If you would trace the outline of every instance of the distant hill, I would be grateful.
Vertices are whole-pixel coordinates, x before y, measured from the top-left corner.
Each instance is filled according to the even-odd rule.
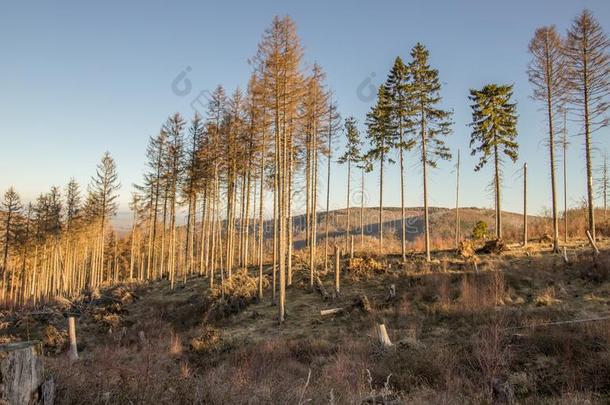
[[[455,226],[455,208],[429,207],[431,236],[434,238],[449,239],[454,238]],[[470,235],[475,223],[481,220],[487,222],[489,231],[493,232],[495,217],[495,212],[490,209],[471,207],[461,207],[460,211],[460,227],[462,236],[466,237]],[[413,241],[423,234],[424,223],[422,207],[407,207],[405,211],[407,235],[408,241]],[[347,222],[347,209],[339,209],[330,211],[328,216],[329,228],[329,237],[337,237],[345,234]],[[392,233],[399,237],[401,226],[401,207],[384,207],[384,232],[388,237]],[[510,238],[520,234],[522,227],[522,214],[503,211],[504,233]],[[379,233],[378,214],[378,207],[365,207],[363,211],[364,234],[370,236],[375,236]],[[304,242],[306,223],[305,213],[293,217],[295,246],[299,248]],[[118,232],[122,234],[130,231],[133,215],[129,212],[120,212],[112,221]],[[353,233],[360,234],[360,208],[350,208],[350,222]],[[325,233],[326,212],[318,212],[317,216],[318,234],[321,238]],[[265,220],[264,227],[265,238],[273,237],[273,220]],[[546,221],[546,217],[528,216],[532,224],[542,221]],[[183,219],[180,215],[177,222],[181,225],[184,223]]]
[[[429,215],[431,238],[452,239],[455,234],[455,208],[429,207]],[[485,221],[488,225],[488,229],[493,232],[495,220],[495,210],[472,207],[463,207],[459,209],[460,219],[460,234],[465,237],[470,236],[473,228],[478,221]],[[407,207],[405,211],[407,239],[412,242],[422,235],[424,231],[423,207]],[[401,233],[401,207],[384,207],[384,235],[395,234],[398,238]],[[347,223],[347,209],[331,210],[328,215],[329,231],[329,237],[344,235]],[[522,214],[503,211],[503,230],[507,237],[514,238],[521,234],[522,230],[523,218]],[[364,235],[375,236],[379,234],[378,207],[366,207],[363,211]],[[304,239],[306,223],[304,214],[294,217],[293,221],[296,245],[299,246],[299,239]],[[350,208],[350,225],[353,233],[360,234],[360,208]],[[326,213],[322,212],[317,214],[318,228],[318,235],[321,236],[325,233]],[[266,237],[272,236],[273,226],[273,221],[265,221]],[[537,216],[528,216],[528,220],[531,224],[543,222],[548,219]]]

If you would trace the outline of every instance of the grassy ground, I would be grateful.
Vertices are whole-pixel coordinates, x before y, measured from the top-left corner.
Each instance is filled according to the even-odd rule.
[[[601,254],[595,258],[582,241],[568,246],[568,265],[545,245],[535,244],[526,249],[514,246],[503,254],[478,256],[478,266],[452,252],[437,252],[431,265],[415,254],[404,264],[398,258],[367,256],[366,260],[344,261],[340,295],[325,300],[309,286],[307,269],[296,266],[293,285],[287,291],[286,323],[277,324],[277,307],[271,304],[271,290],[266,287],[264,300],[257,302],[254,281],[243,275],[234,292],[229,284],[225,300],[218,298],[219,289],[209,290],[206,279],[192,278],[172,291],[165,280],[145,286],[132,285],[114,289],[85,302],[63,308],[79,314],[80,361],[71,365],[62,353],[65,348],[65,319],[60,311],[5,315],[1,325],[5,340],[41,338],[47,349],[46,367],[57,379],[60,403],[254,403],[584,403],[608,403],[610,399],[610,319],[557,325],[548,323],[610,317],[610,245],[601,242]],[[381,348],[373,328],[380,322],[386,325],[393,347]],[[326,290],[332,293],[334,274],[320,274]],[[320,309],[346,308],[337,315],[320,316]],[[397,295],[388,293],[393,284]]]

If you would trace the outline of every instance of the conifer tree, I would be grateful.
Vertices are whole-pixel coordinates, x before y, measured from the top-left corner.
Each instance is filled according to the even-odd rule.
[[[73,177],[68,183],[66,187],[65,197],[66,207],[66,225],[67,231],[71,230],[75,221],[79,218],[81,207],[82,202],[82,198],[80,192],[80,187],[76,180]]]
[[[153,273],[158,266],[156,251],[159,208],[163,183],[165,150],[167,146],[167,135],[162,129],[156,137],[150,137],[146,152],[148,172],[145,175],[145,183],[146,193],[149,198],[149,213],[148,222],[149,220],[146,271],[146,278],[154,277]]]
[[[185,260],[187,264],[186,273],[190,274],[193,270],[194,262],[194,244],[196,216],[196,211],[198,194],[201,188],[202,175],[200,158],[202,145],[204,134],[204,124],[200,115],[195,113],[188,130],[188,141],[186,142],[185,153],[183,184],[182,188],[183,198],[188,204],[187,212],[186,239]]]
[[[164,160],[167,183],[168,201],[170,205],[170,231],[169,254],[168,265],[170,284],[173,289],[175,283],[176,263],[176,246],[177,242],[176,227],[176,213],[178,202],[178,186],[182,184],[184,147],[184,129],[187,124],[178,112],[169,117],[164,125],[163,130],[167,135],[167,147]]]
[[[346,210],[347,214],[346,235],[346,247],[349,246],[349,239],[351,234],[350,219],[351,215],[350,211],[351,187],[351,176],[352,164],[358,164],[361,160],[362,151],[361,150],[362,145],[356,119],[352,116],[345,119],[344,127],[346,138],[346,145],[344,154],[337,160],[341,164],[347,164],[347,187]]]
[[[118,196],[117,192],[120,187],[116,170],[116,164],[109,152],[106,151],[97,167],[96,174],[91,179],[89,186],[89,193],[86,207],[86,211],[91,221],[97,224],[99,230],[98,235],[98,244],[99,248],[96,262],[92,271],[92,279],[93,285],[98,285],[101,281],[103,276],[102,274],[105,257],[105,240],[108,220],[116,214],[118,207]]]
[[[409,99],[412,104],[413,112],[410,129],[414,136],[420,151],[422,170],[424,209],[424,224],[426,259],[430,261],[430,237],[428,207],[428,167],[436,168],[439,160],[451,160],[451,154],[442,137],[451,133],[452,118],[452,112],[441,109],[439,105],[442,100],[440,94],[441,87],[438,70],[431,68],[428,61],[429,53],[425,46],[419,43],[411,51],[412,60],[409,66],[409,72],[411,76],[409,91]]]
[[[406,260],[406,240],[405,195],[405,168],[404,153],[412,148],[415,143],[412,139],[406,139],[407,131],[411,124],[411,117],[414,112],[411,98],[409,70],[400,57],[397,57],[391,70],[386,82],[386,86],[391,104],[391,116],[396,133],[395,146],[399,153],[400,175],[401,217],[401,252],[403,261]]]
[[[325,231],[324,267],[325,271],[328,269],[328,259],[330,252],[329,247],[330,239],[329,241],[330,199],[330,186],[331,172],[332,150],[332,144],[335,132],[338,130],[340,123],[340,117],[337,111],[337,104],[332,99],[332,92],[329,97],[329,101],[326,119],[325,122],[325,128],[327,144],[326,155],[327,153],[327,164],[326,195]]]
[[[0,207],[4,213],[4,217],[2,222],[3,244],[2,275],[2,284],[1,301],[4,303],[7,286],[8,264],[10,250],[17,236],[18,228],[21,212],[23,208],[20,197],[13,187],[10,187],[4,194]]]
[[[567,76],[569,91],[569,103],[578,122],[582,124],[585,146],[586,173],[587,179],[588,224],[590,234],[595,240],[595,223],[593,177],[592,134],[608,125],[608,110],[610,106],[608,99],[610,95],[610,41],[599,23],[590,11],[585,9],[574,21],[568,33],[564,50],[567,60],[568,72]]]
[[[480,154],[479,161],[474,170],[479,171],[488,163],[489,159],[493,159],[494,167],[494,182],[496,217],[495,231],[497,240],[502,238],[501,191],[501,169],[504,155],[514,162],[518,159],[518,145],[515,140],[517,136],[517,126],[516,104],[511,102],[513,85],[502,85],[490,84],[485,86],[480,90],[471,89],[469,98],[472,102],[472,131],[470,143],[472,156]]]
[[[533,87],[533,95],[535,99],[544,103],[544,109],[546,113],[548,136],[549,157],[551,177],[553,232],[554,250],[559,252],[559,230],[556,186],[555,159],[556,135],[557,129],[560,125],[560,112],[565,101],[566,89],[566,65],[563,53],[563,41],[554,26],[537,28],[534,36],[529,45],[529,52],[533,55],[528,70],[529,80]]]
[[[304,135],[305,159],[306,217],[306,235],[309,251],[310,286],[313,286],[316,267],[317,245],[317,224],[318,188],[318,165],[320,156],[324,151],[324,127],[323,118],[328,115],[329,98],[330,94],[325,88],[324,84],[325,76],[319,64],[314,64],[311,73],[305,83],[306,89],[302,107],[302,123]]]
[[[286,269],[289,262],[289,239],[291,222],[289,201],[291,197],[294,148],[293,138],[295,132],[297,109],[304,90],[304,82],[301,70],[301,63],[303,51],[297,34],[294,22],[288,17],[275,17],[271,25],[265,32],[259,44],[257,53],[252,62],[261,82],[265,83],[266,105],[272,117],[272,128],[274,139],[274,199],[277,210],[275,216],[277,223],[276,254],[279,272],[279,301],[278,310],[280,323],[284,322],[285,307]]]
[[[384,167],[386,162],[395,163],[389,156],[391,150],[396,140],[391,114],[391,101],[386,87],[381,85],[378,91],[377,102],[367,115],[367,137],[372,149],[366,152],[366,159],[371,162],[375,161],[379,161],[379,213],[378,217],[379,235],[379,245],[383,248],[383,196],[384,174]]]

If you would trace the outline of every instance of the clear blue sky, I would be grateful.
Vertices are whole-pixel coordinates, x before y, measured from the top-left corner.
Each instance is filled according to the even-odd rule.
[[[516,170],[526,160],[530,169],[531,208],[535,213],[550,205],[549,173],[546,149],[542,142],[545,136],[544,115],[530,98],[531,92],[525,71],[529,58],[527,46],[536,26],[555,24],[563,33],[583,7],[590,8],[606,30],[610,32],[610,2],[606,0],[544,0],[532,1],[447,0],[443,1],[273,1],[171,2],[167,1],[125,2],[39,1],[5,2],[0,9],[0,192],[13,184],[27,201],[53,185],[64,185],[71,176],[86,184],[103,152],[108,149],[116,159],[123,188],[121,192],[122,209],[126,209],[132,183],[140,181],[144,165],[144,153],[148,136],[156,133],[165,117],[176,111],[192,117],[191,101],[201,92],[222,83],[230,92],[237,86],[245,87],[251,69],[246,60],[255,53],[258,41],[274,15],[289,15],[295,20],[305,51],[305,61],[323,65],[343,116],[354,115],[361,123],[372,102],[357,96],[358,85],[371,76],[373,85],[382,82],[397,54],[406,59],[412,46],[420,40],[430,49],[432,65],[440,70],[445,107],[455,109],[454,133],[447,140],[452,149],[462,148],[462,204],[466,206],[491,206],[490,194],[480,197],[491,179],[490,170],[474,173],[475,159],[467,155],[470,113],[467,97],[469,88],[481,86],[489,82],[514,83],[519,115],[520,162],[505,166],[505,209],[517,211],[521,209],[521,188]],[[431,176],[431,204],[442,206],[455,204],[453,163],[443,163]],[[584,194],[585,184],[581,137],[573,139],[569,156],[570,201],[574,203]],[[407,185],[408,205],[421,205],[422,191],[419,168],[410,164]],[[333,207],[344,206],[345,169],[334,165],[331,186]],[[188,96],[177,96],[172,90],[172,80],[186,68],[193,88]],[[399,205],[397,168],[391,168],[388,177],[386,205]],[[376,176],[374,172],[367,180],[371,206],[377,204]],[[610,128],[594,135],[599,149],[609,148]]]

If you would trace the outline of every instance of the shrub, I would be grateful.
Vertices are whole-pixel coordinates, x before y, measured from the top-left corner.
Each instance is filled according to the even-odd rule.
[[[475,225],[472,231],[472,237],[477,240],[485,239],[487,235],[488,229],[487,223],[483,221],[478,221]]]

